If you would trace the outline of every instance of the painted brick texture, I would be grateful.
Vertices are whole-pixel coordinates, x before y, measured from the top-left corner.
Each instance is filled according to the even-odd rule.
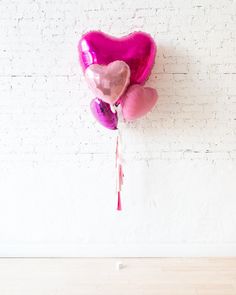
[[[176,0],[126,0],[95,0],[91,1],[62,0],[34,1],[0,0],[0,203],[0,255],[88,255],[97,256],[116,255],[120,256],[145,255],[169,256],[176,255],[207,255],[236,254],[236,57],[236,0]],[[136,30],[146,31],[152,35],[158,46],[158,53],[152,74],[147,84],[158,89],[159,101],[154,110],[144,118],[133,123],[120,125],[123,142],[125,181],[122,197],[124,211],[116,213],[115,174],[115,151],[116,133],[105,129],[96,123],[90,112],[89,105],[93,96],[86,84],[78,64],[77,45],[80,35],[91,29],[101,30],[112,35],[121,36]]]

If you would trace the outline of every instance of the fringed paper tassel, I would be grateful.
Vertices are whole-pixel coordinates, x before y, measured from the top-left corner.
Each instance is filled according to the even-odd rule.
[[[118,193],[118,199],[117,206],[117,210],[120,211],[122,210],[121,203],[121,198],[119,190]]]
[[[117,193],[118,197],[117,206],[117,210],[120,211],[122,210],[121,201],[121,190],[123,182],[123,173],[122,162],[121,153],[120,138],[120,134],[117,135],[116,152],[116,160],[117,178]]]

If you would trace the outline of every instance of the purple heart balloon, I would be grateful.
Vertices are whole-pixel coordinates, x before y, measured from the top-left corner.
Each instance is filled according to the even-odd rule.
[[[106,65],[117,60],[121,60],[128,64],[131,72],[130,81],[131,84],[143,84],[148,78],[155,61],[156,49],[155,42],[149,34],[142,32],[135,32],[120,38],[116,38],[99,31],[91,31],[83,35],[78,45],[79,56],[81,65],[84,70],[92,64]]]
[[[112,130],[116,130],[117,129],[118,119],[117,112],[112,112],[110,104],[107,103],[98,98],[96,98],[92,100],[90,105],[92,113],[98,122],[105,127]]]

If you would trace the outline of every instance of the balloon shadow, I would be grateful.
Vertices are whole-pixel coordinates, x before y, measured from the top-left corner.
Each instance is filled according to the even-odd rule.
[[[130,131],[137,136],[137,139],[145,141],[150,138],[152,142],[155,138],[168,136],[168,133],[172,130],[171,135],[175,136],[175,131],[182,129],[191,129],[193,132],[202,128],[201,121],[212,117],[212,108],[215,101],[211,101],[211,96],[216,95],[216,82],[209,83],[209,80],[199,74],[201,63],[196,57],[187,54],[187,49],[179,49],[167,47],[159,45],[154,67],[150,76],[145,85],[156,89],[158,93],[158,100],[156,105],[151,112],[144,117],[132,122],[126,123],[125,126],[126,131]]]
[[[184,48],[167,47],[163,45],[159,44],[158,51],[156,58],[154,67],[148,81],[145,85],[157,89],[159,98],[157,103],[153,110],[143,118],[131,123],[126,123],[123,129],[124,137],[124,158],[139,158],[147,163],[146,168],[141,172],[142,183],[138,183],[146,188],[146,198],[149,194],[149,188],[150,181],[156,181],[156,175],[148,173],[150,162],[155,159],[163,160],[168,159],[168,153],[171,153],[171,157],[176,157],[178,159],[184,158],[185,153],[195,153],[203,149],[207,149],[208,144],[204,140],[200,140],[202,132],[209,133],[213,131],[214,125],[206,124],[206,119],[214,121],[215,117],[214,106],[217,86],[215,81],[209,81],[206,71],[201,77],[202,68],[200,58],[189,54],[188,49]]]

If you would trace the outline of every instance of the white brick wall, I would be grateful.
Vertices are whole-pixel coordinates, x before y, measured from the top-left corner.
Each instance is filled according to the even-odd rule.
[[[91,255],[95,256],[118,255],[159,255],[236,255],[236,14],[236,0],[134,0],[92,0],[50,0],[46,1],[14,0],[0,0],[0,214],[0,255]],[[82,33],[92,29],[100,29],[115,36],[122,36],[136,30],[142,30],[150,33],[158,43],[158,54],[155,66],[148,84],[158,89],[160,98],[155,110],[145,118],[122,127],[125,164],[125,182],[122,197],[124,211],[116,212],[114,154],[116,133],[99,126],[90,114],[89,103],[93,97],[86,85],[78,64],[77,43]]]

